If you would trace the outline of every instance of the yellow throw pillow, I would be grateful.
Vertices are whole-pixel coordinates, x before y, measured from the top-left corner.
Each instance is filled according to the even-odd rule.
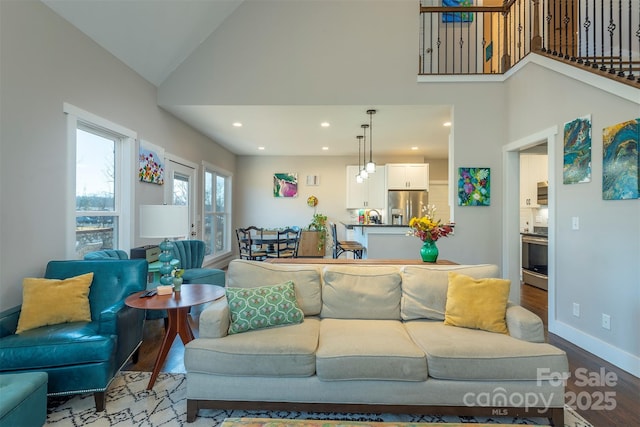
[[[47,325],[52,325],[61,323],[82,321],[91,322],[91,316],[88,296],[93,277],[93,272],[61,280],[57,279],[25,278],[23,282],[23,302],[16,332],[18,334],[28,330]]]
[[[478,329],[499,333],[508,333],[505,317],[511,280],[494,278],[477,279],[461,274],[449,272],[449,277],[444,325],[447,325]]]

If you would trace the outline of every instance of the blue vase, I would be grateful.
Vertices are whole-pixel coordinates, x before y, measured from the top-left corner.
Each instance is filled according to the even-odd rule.
[[[425,240],[421,249],[420,250],[421,257],[424,262],[432,262],[432,263],[436,262],[439,254],[438,248],[433,240]]]

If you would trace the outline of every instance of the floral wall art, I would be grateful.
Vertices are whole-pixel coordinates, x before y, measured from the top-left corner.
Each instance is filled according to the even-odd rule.
[[[297,197],[298,191],[298,180],[297,173],[275,173],[273,177],[273,193],[274,197],[279,198],[286,198]]]
[[[565,123],[564,128],[563,183],[568,184],[585,183],[591,181],[591,116],[587,116]]]
[[[140,140],[139,157],[139,165],[138,176],[140,181],[152,183],[161,185],[164,184],[164,149],[160,147],[143,140]]]
[[[459,168],[458,189],[458,206],[490,206],[490,168]]]
[[[604,200],[636,199],[640,197],[639,156],[638,146],[640,142],[640,119],[635,119],[617,124],[603,129],[603,183],[602,192]]]

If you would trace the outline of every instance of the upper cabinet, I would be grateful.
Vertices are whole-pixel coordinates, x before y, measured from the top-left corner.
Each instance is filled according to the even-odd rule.
[[[424,163],[420,164],[386,164],[387,182],[387,188],[390,190],[429,190],[429,165]]]
[[[361,208],[378,209],[383,209],[385,205],[385,169],[379,166],[376,172],[369,174],[369,178],[358,184],[356,180],[356,175],[359,171],[359,166],[347,166],[347,192],[346,209],[357,209]]]
[[[547,155],[537,154],[520,154],[520,206],[529,208],[534,207],[539,207],[537,200],[537,182],[548,181],[548,176]]]

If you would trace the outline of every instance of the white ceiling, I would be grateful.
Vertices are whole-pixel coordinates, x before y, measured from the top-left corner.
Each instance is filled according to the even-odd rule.
[[[170,106],[165,108],[209,137],[238,155],[332,155],[357,155],[358,147],[356,135],[362,134],[361,124],[369,123],[368,108],[379,111],[373,117],[373,155],[400,156],[421,156],[433,159],[444,159],[448,157],[448,129],[442,124],[450,119],[450,106],[378,106],[374,105],[338,106],[200,106]],[[209,0],[205,1],[185,0],[42,0],[46,5],[154,85],[158,86],[226,20],[244,0]],[[327,129],[319,125],[324,121],[331,123]],[[239,128],[233,127],[233,122],[240,122],[244,125]]]

